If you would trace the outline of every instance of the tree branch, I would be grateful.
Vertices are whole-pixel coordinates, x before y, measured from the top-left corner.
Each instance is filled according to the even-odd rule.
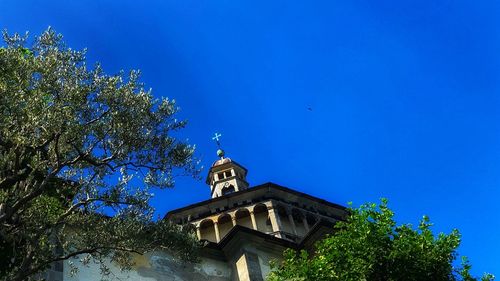
[[[32,168],[28,166],[23,169],[18,173],[14,175],[5,177],[5,178],[0,181],[0,189],[6,189],[11,187],[16,183],[27,179],[30,174],[33,170]]]

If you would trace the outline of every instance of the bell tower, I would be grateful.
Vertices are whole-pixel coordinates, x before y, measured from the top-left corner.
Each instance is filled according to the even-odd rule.
[[[216,160],[212,165],[207,176],[206,183],[210,186],[211,192],[211,197],[214,198],[230,194],[231,193],[241,191],[247,189],[249,185],[247,181],[246,182],[247,169],[229,158],[225,156],[225,152],[220,147],[219,139],[221,135],[216,133],[213,139],[216,141],[219,148],[217,151],[217,155],[220,159]]]

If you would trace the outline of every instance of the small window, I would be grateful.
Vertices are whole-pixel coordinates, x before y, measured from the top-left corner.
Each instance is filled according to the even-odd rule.
[[[230,170],[226,171],[225,172],[225,177],[228,178],[226,177],[231,177],[232,175]]]
[[[218,175],[218,179],[220,180],[224,179],[224,173],[221,172],[221,173],[216,174]]]

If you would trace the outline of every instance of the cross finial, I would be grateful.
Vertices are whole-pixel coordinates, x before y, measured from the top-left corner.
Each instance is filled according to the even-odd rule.
[[[212,140],[216,141],[217,144],[220,148],[220,142],[219,140],[222,135],[216,132],[214,135],[214,137],[212,137]]]
[[[220,137],[223,136],[219,133],[215,133],[214,136],[213,138],[212,136],[212,140],[214,140],[217,144],[219,149],[217,151],[217,155],[222,159],[224,159],[224,149],[223,151],[220,147]]]

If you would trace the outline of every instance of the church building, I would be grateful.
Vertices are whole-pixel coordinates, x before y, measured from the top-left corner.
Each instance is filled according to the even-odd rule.
[[[165,252],[156,252],[134,257],[135,265],[131,271],[121,271],[115,266],[109,265],[112,271],[106,280],[127,280],[154,281],[170,280],[181,281],[204,280],[227,281],[264,281],[270,270],[269,262],[274,259],[279,260],[286,248],[311,250],[315,241],[332,232],[334,223],[345,218],[346,211],[345,207],[272,183],[266,183],[251,187],[246,179],[248,169],[225,155],[220,148],[217,152],[219,158],[211,165],[205,182],[210,188],[211,198],[167,213],[165,219],[184,225],[192,225],[196,230],[198,238],[206,242],[200,256],[200,262],[192,264],[182,263]],[[78,275],[70,276],[70,267],[64,264],[62,272],[48,272],[53,278],[48,280],[100,280],[100,271],[98,265],[83,266],[73,261],[79,269]]]

